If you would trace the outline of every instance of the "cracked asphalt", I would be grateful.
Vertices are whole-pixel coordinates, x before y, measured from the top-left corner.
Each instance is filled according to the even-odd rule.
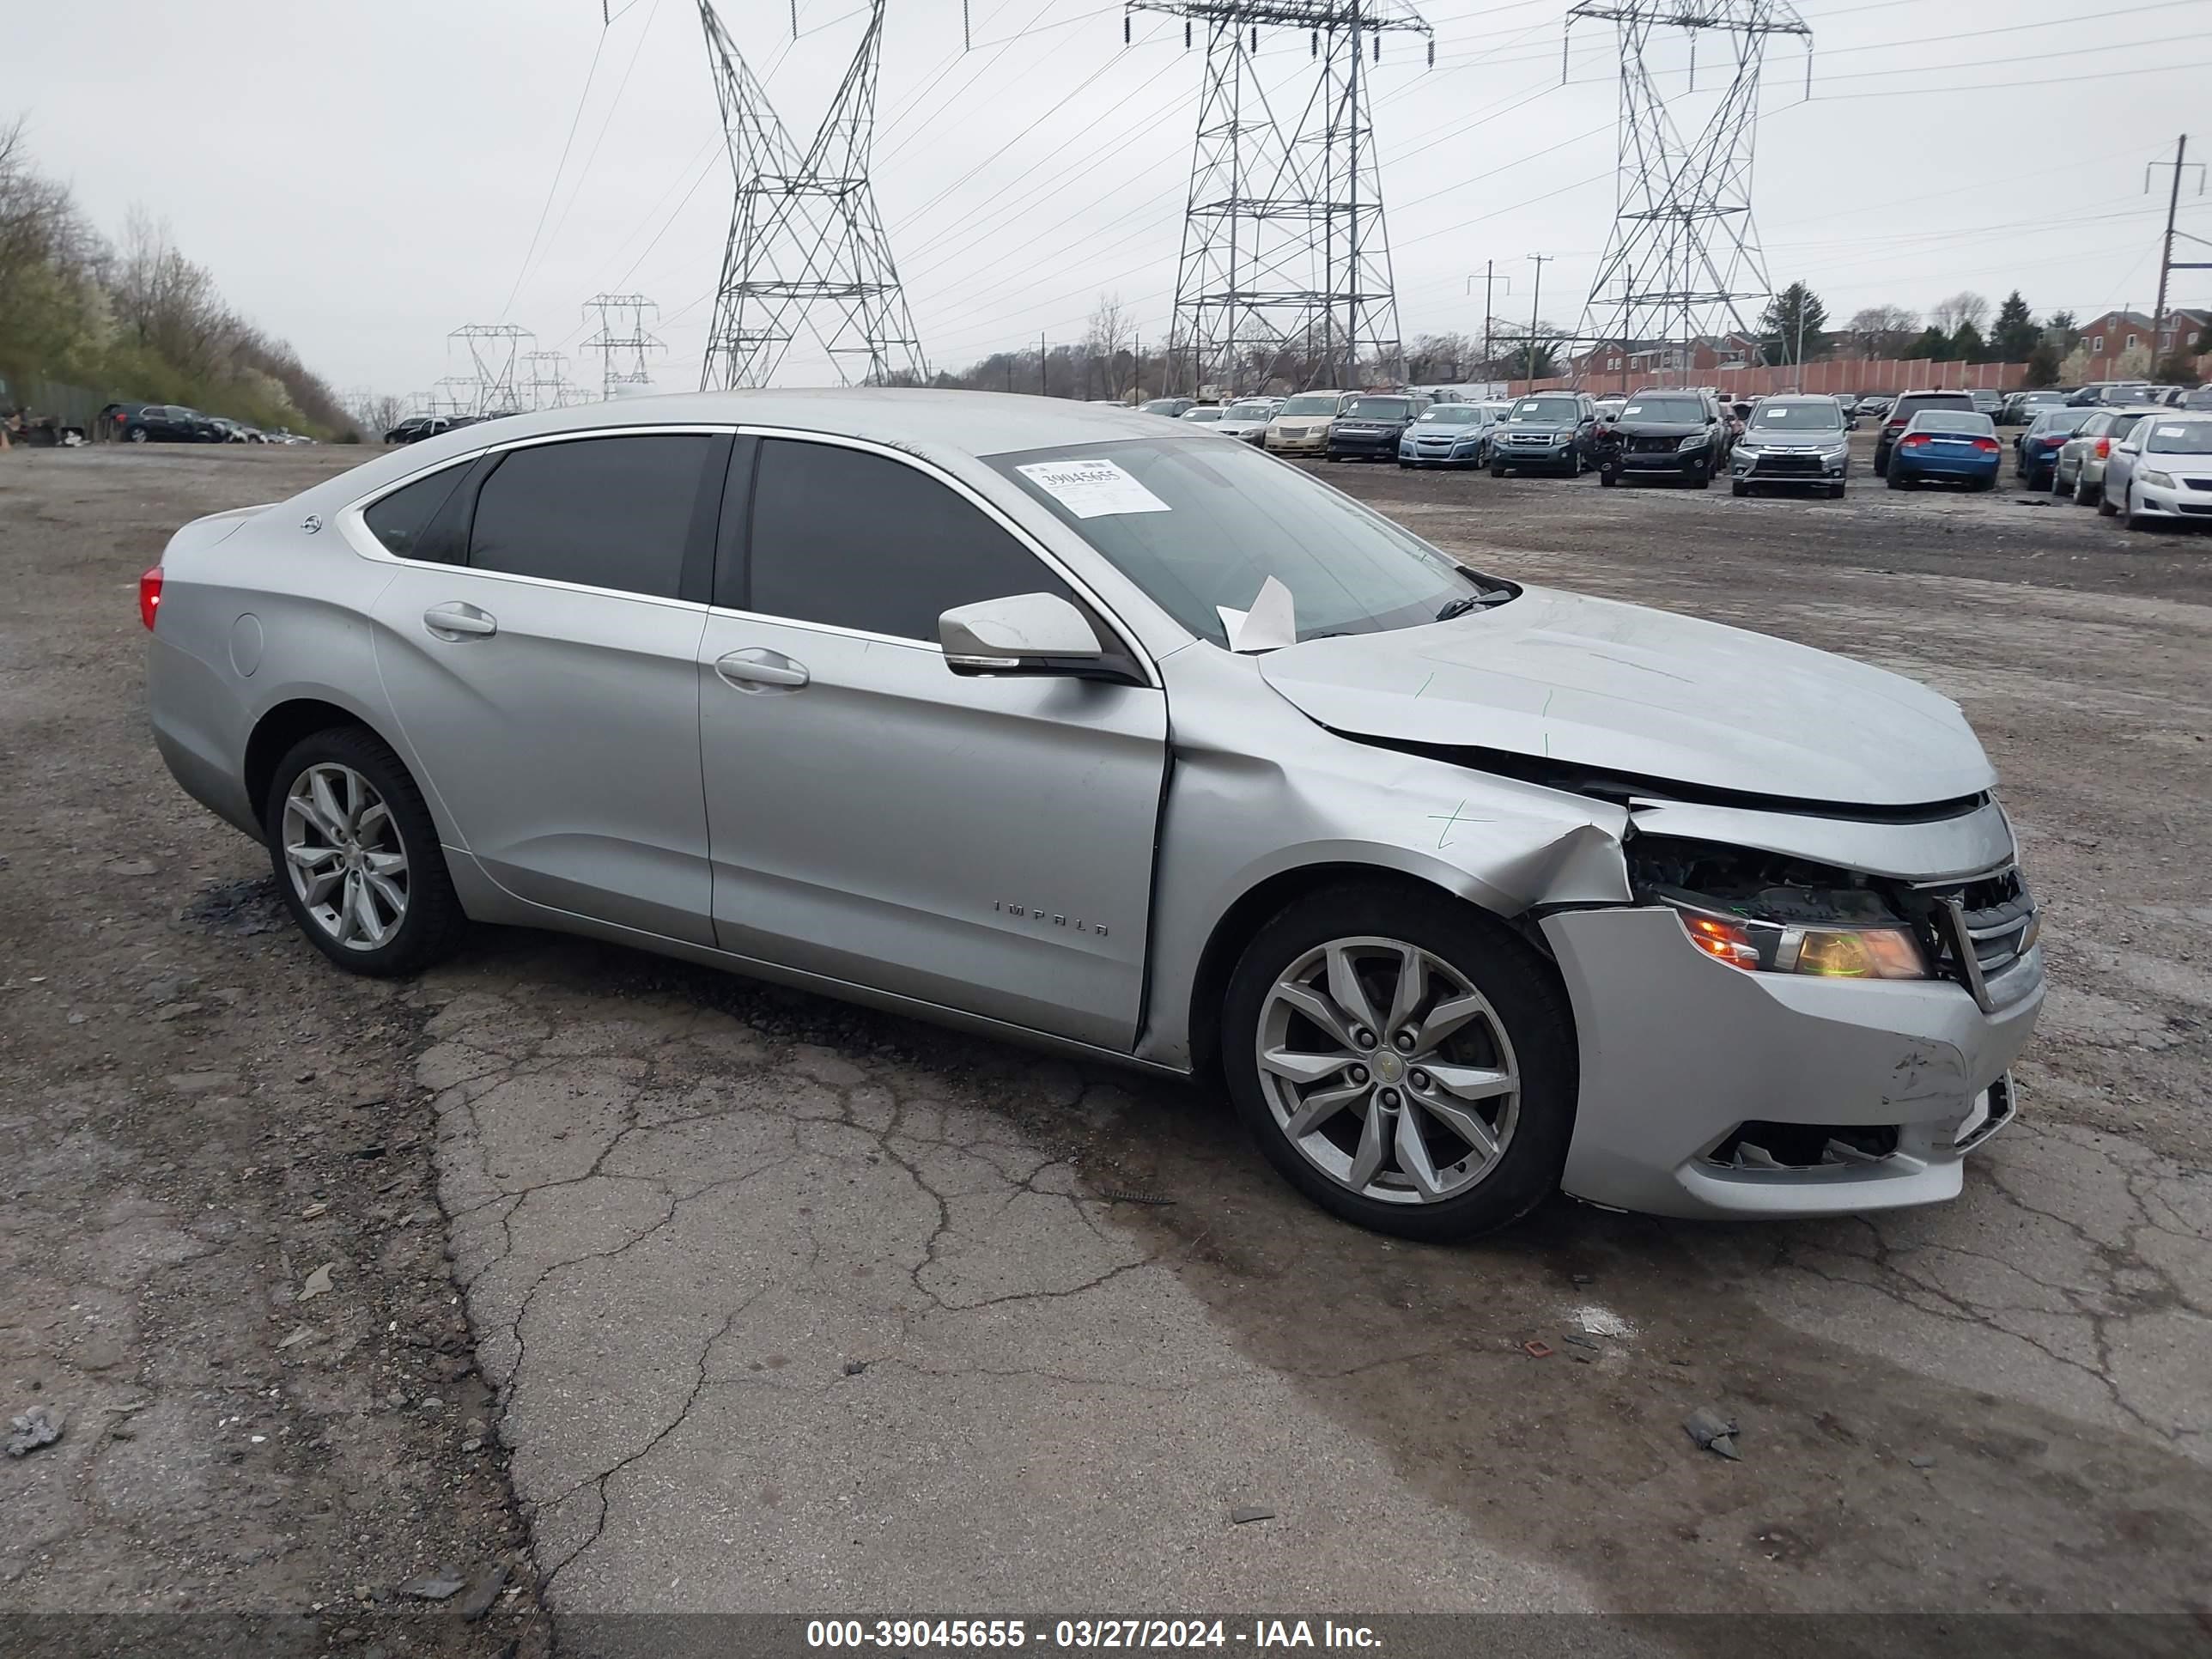
[[[449,1255],[544,1605],[585,1651],[598,1613],[679,1610],[921,1613],[1449,1610],[2203,1612],[2212,1600],[2212,1091],[2205,1037],[2212,1016],[2211,773],[2212,539],[2125,534],[2088,513],[2023,497],[1884,492],[1862,475],[1841,504],[1337,468],[1328,476],[1485,569],[1760,627],[1911,672],[1961,700],[1996,759],[2046,917],[2054,992],[2021,1071],[2024,1115],[1974,1159],[1960,1203],[1879,1219],[1736,1228],[1654,1221],[1555,1202],[1507,1236],[1447,1250],[1335,1226],[1272,1178],[1212,1091],[1076,1066],[675,963],[576,940],[495,931],[338,1036],[348,1067],[388,1066],[422,1112]],[[299,941],[206,945],[246,1005],[194,1016],[241,1039],[242,1111],[328,1109],[270,1083],[253,1007],[368,1006]],[[118,828],[186,812],[135,727],[85,731]],[[178,517],[258,495],[243,459],[216,456],[189,494],[151,466],[131,481]],[[0,683],[43,709],[97,672],[132,672],[128,636]],[[208,884],[256,878],[258,848],[188,819],[183,847]],[[39,852],[52,819],[17,815],[3,843],[33,899],[78,877]],[[67,604],[122,608],[138,550],[103,556],[90,540]],[[5,1004],[17,1075],[82,1036],[32,1023],[24,1000]],[[1741,1462],[1697,1449],[1680,1420],[1702,1406],[1739,1421]],[[98,512],[47,486],[39,522],[95,524]]]

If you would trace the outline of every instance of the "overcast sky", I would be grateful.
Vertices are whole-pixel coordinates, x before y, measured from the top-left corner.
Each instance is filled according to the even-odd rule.
[[[602,27],[602,0],[103,1],[11,7],[0,56],[0,118],[27,113],[35,155],[111,233],[134,203],[160,216],[235,304],[338,387],[414,393],[470,366],[447,332],[465,323],[513,322],[534,331],[538,348],[578,354],[581,301],[599,289],[641,290],[659,303],[665,389],[696,385],[732,195],[696,0],[607,0],[616,19]],[[2212,158],[2212,0],[2118,0],[2084,16],[2075,0],[1798,0],[1816,34],[1810,102],[1795,42],[1771,50],[1758,135],[1754,210],[1774,283],[1809,281],[1836,320],[1870,303],[1923,308],[1962,287],[2087,314],[2154,301],[2166,184],[2143,173],[2194,120],[2193,154]],[[957,368],[997,349],[1079,337],[1100,293],[1118,294],[1150,342],[1168,331],[1202,60],[1172,19],[1142,15],[1125,50],[1120,6],[1095,0],[971,0],[974,49],[963,53],[959,0],[890,0],[878,119],[876,194],[930,360]],[[1412,36],[1390,35],[1373,75],[1374,116],[1404,333],[1481,329],[1484,260],[1512,279],[1498,312],[1525,319],[1539,252],[1547,319],[1575,324],[1614,208],[1614,44],[1607,25],[1578,25],[1561,85],[1564,0],[1435,0],[1436,69]],[[788,0],[720,0],[722,15],[794,134],[811,133],[860,33],[855,0],[799,0],[796,43]],[[1301,34],[1262,35],[1263,61],[1287,83],[1310,64]],[[2212,238],[2212,198],[2185,180],[2182,228]],[[2169,304],[2212,304],[2212,271],[2178,272]],[[785,381],[828,379],[823,360],[793,350]]]

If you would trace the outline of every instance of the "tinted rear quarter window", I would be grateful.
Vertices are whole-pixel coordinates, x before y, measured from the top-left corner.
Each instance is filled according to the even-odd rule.
[[[364,512],[365,523],[379,544],[396,556],[412,560],[458,564],[465,562],[465,527],[458,497],[472,464],[464,461],[412,482],[380,499]]]
[[[748,560],[749,592],[717,593],[717,603],[766,615],[933,643],[944,610],[985,600],[1041,592],[1073,599],[1067,586],[1005,530],[946,485],[909,465],[870,452],[792,440],[770,440],[761,444],[754,486]]]
[[[655,434],[586,438],[519,448],[506,454],[486,478],[477,497],[467,562],[473,568],[671,599],[679,596],[687,553],[695,546],[694,525],[702,514],[706,463],[723,441],[702,434]]]

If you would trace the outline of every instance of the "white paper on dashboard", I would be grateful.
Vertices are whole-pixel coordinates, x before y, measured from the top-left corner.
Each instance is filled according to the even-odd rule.
[[[1079,519],[1142,513],[1169,512],[1172,508],[1109,459],[1086,459],[1020,465],[1018,469]]]

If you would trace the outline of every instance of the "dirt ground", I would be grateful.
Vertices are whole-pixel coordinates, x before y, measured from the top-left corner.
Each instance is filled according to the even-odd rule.
[[[65,1418],[61,1441],[0,1465],[0,1612],[251,1613],[271,1650],[495,1655],[638,1607],[978,1612],[1212,1595],[1219,1607],[2187,1613],[2212,1607],[2211,1013],[2212,537],[2137,533],[2048,497],[1887,491],[1862,471],[1842,502],[1341,466],[1325,475],[1483,569],[1738,623],[1897,667],[1960,699],[1991,752],[2043,902],[2054,992],[2021,1077],[2025,1116],[1974,1160],[1960,1204],[1881,1221],[1737,1228],[1650,1221],[1555,1203],[1510,1235],[1461,1249],[1420,1249],[1334,1226],[1275,1182],[1210,1095],[1066,1065],[641,955],[528,933],[490,934],[412,987],[345,979],[281,925],[259,851],[178,793],[145,737],[135,577],[185,518],[285,494],[358,458],[343,449],[162,449],[0,456],[0,1418],[45,1403]],[[1679,1425],[1699,1405],[1742,1423],[1741,1463],[1697,1451]],[[1234,1502],[1265,1502],[1274,1519],[1230,1525]]]

